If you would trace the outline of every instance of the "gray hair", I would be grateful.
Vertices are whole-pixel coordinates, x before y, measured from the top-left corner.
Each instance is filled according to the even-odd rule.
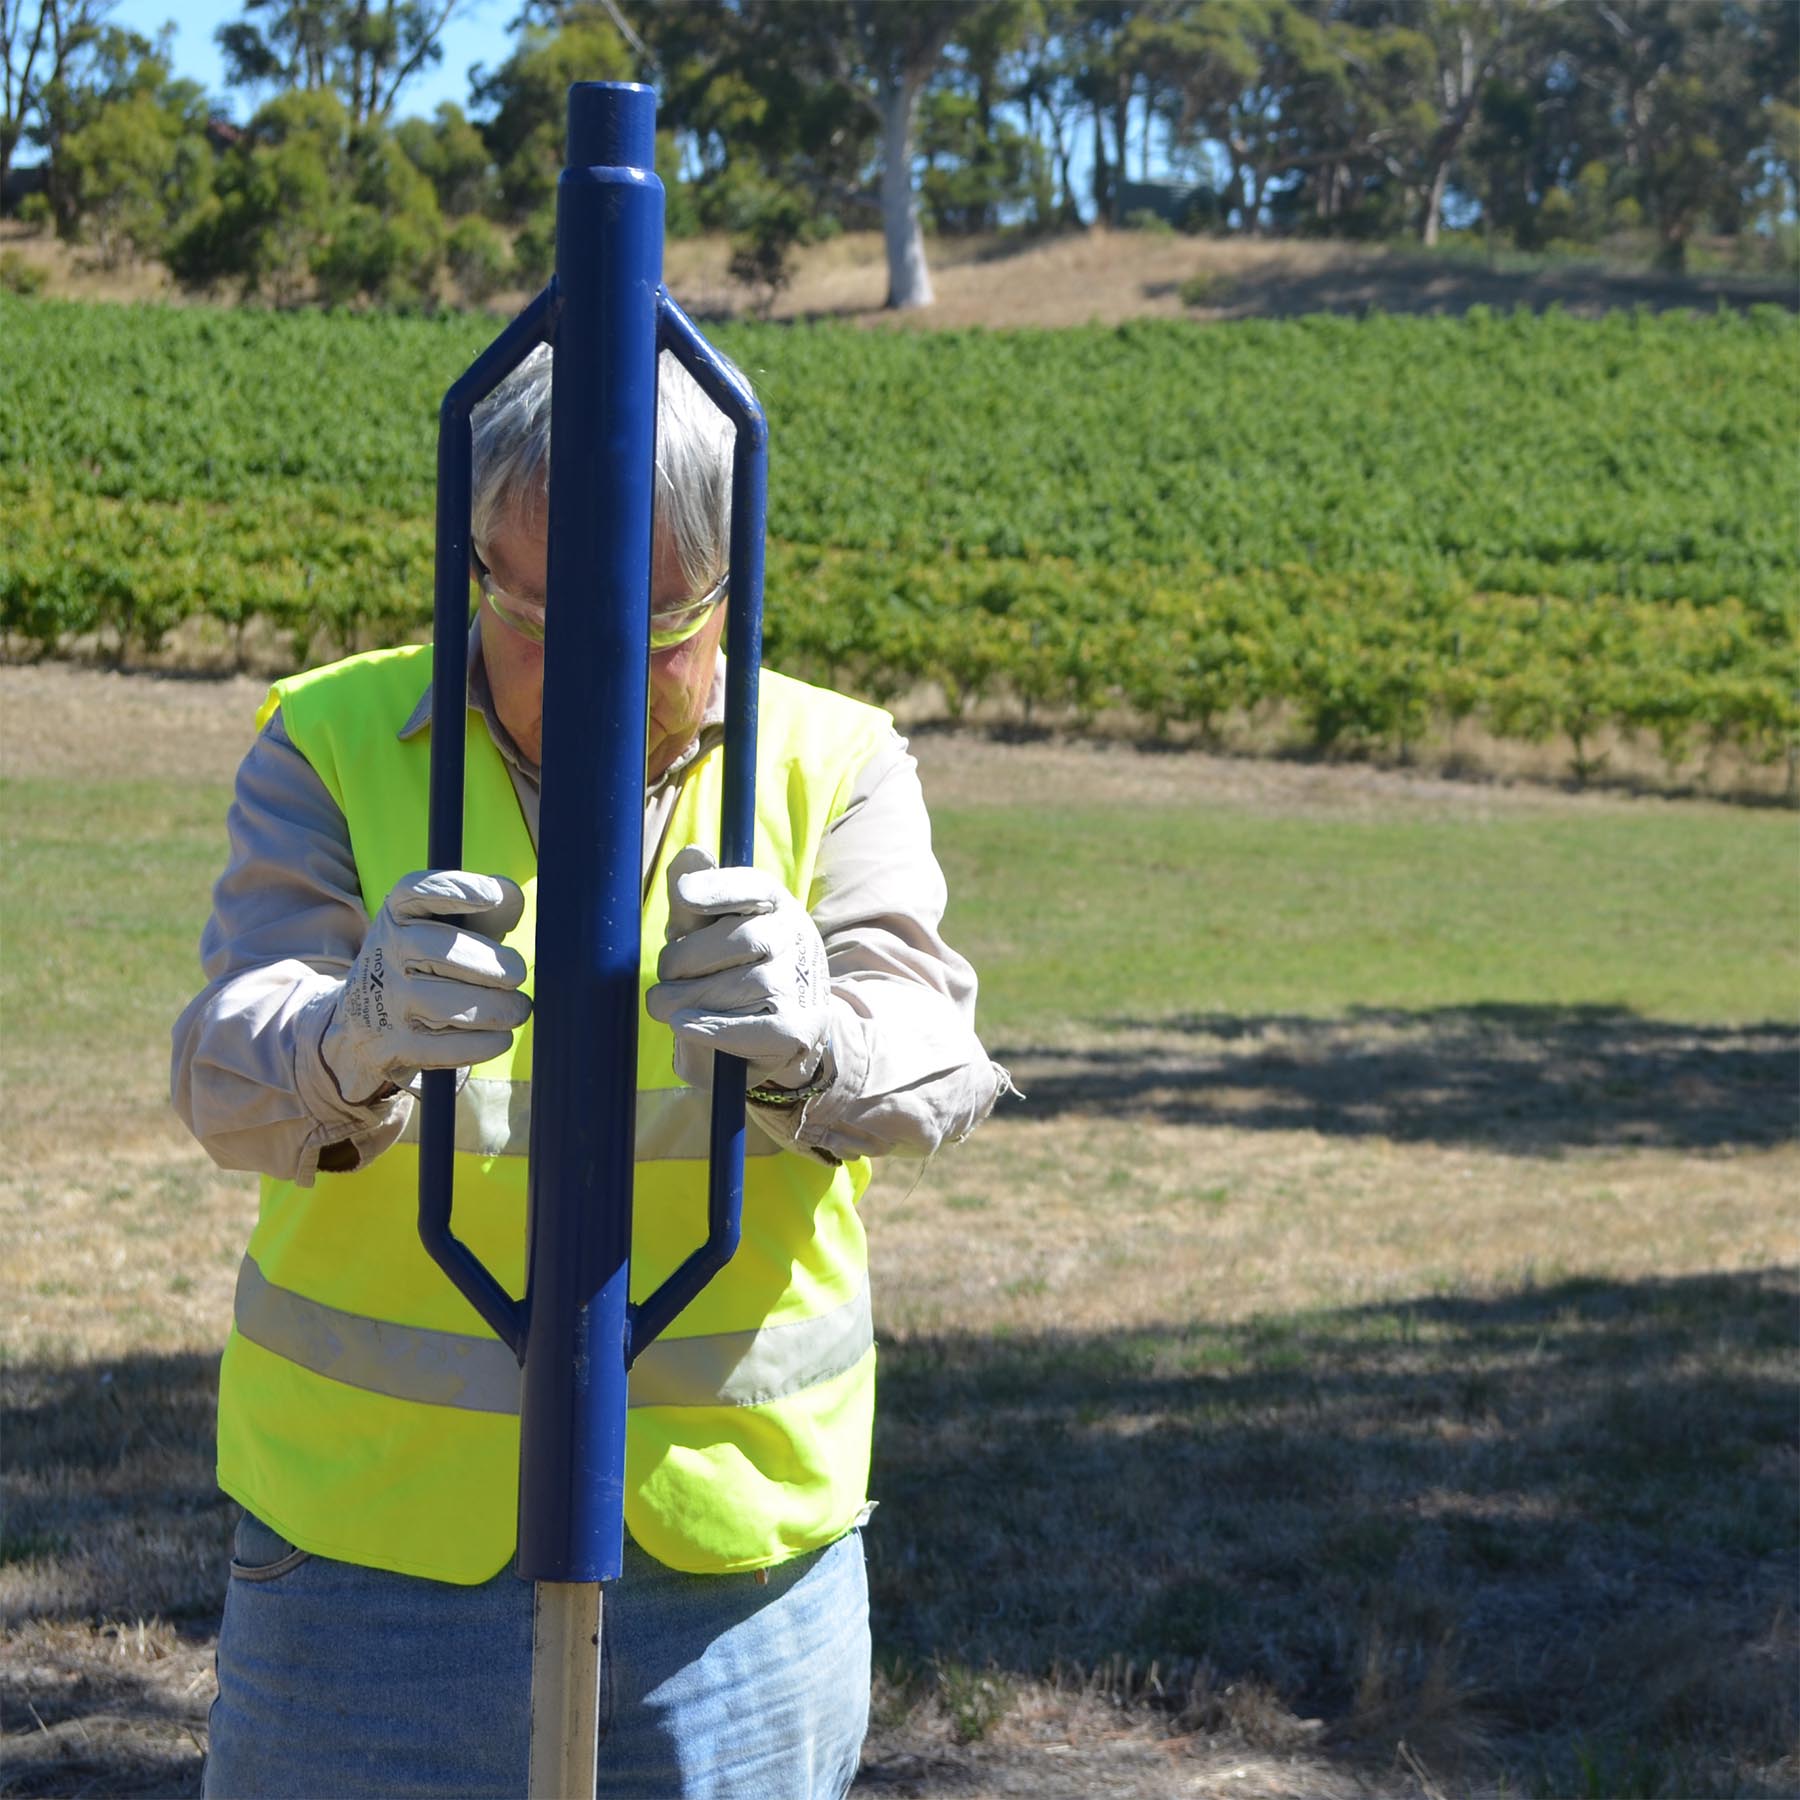
[[[668,532],[691,593],[705,592],[723,576],[728,565],[734,430],[671,352],[659,356],[653,516],[657,533]],[[552,351],[542,344],[475,409],[472,418],[473,468],[471,532],[478,555],[506,512],[547,507],[550,455]]]

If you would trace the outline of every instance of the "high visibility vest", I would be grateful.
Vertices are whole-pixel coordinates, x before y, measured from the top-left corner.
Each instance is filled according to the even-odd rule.
[[[488,1580],[510,1560],[517,1536],[519,1368],[507,1350],[424,1252],[417,1237],[417,1115],[401,1142],[353,1173],[319,1174],[311,1188],[265,1179],[220,1375],[218,1483],[298,1547],[339,1560],[465,1584]],[[831,1167],[782,1149],[752,1125],[748,1132],[742,1240],[734,1259],[635,1362],[629,1383],[624,1521],[640,1548],[680,1571],[719,1572],[768,1566],[835,1540],[865,1507],[875,1367],[864,1233],[856,1205],[869,1179],[864,1160]],[[280,707],[287,733],[341,808],[370,916],[401,876],[426,866],[430,734],[397,738],[430,677],[430,650],[416,647],[368,654],[277,684],[260,718]],[[824,834],[890,722],[878,710],[767,672],[760,681],[754,861],[805,902]],[[640,1009],[631,1295],[641,1301],[706,1237],[710,1097],[675,1080],[672,1032]],[[523,1291],[532,1028],[528,1021],[505,1054],[474,1068],[457,1102],[453,1229],[516,1298]],[[508,773],[477,712],[469,719],[464,865],[514,879],[526,897],[522,919],[506,940],[534,965],[537,858]],[[690,841],[718,854],[722,752],[701,756],[684,777],[644,904],[641,994],[652,984],[667,917],[667,860]]]

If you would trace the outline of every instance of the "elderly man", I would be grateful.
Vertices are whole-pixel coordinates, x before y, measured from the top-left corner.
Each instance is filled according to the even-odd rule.
[[[380,651],[276,684],[237,779],[227,864],[201,944],[207,984],[174,1027],[175,1106],[216,1161],[265,1175],[220,1377],[219,1484],[243,1505],[228,1585],[205,1791],[210,1795],[522,1793],[528,1754],[530,1588],[512,1576],[517,1484],[516,1388],[492,1376],[494,1340],[417,1244],[414,1085],[423,1068],[469,1070],[457,1104],[458,1232],[516,1293],[522,1284],[545,596],[550,355],[541,349],[476,413],[473,531],[480,596],[470,658],[465,870],[425,873],[430,651]],[[689,377],[665,354],[660,372],[646,791],[634,1286],[658,1282],[704,1234],[704,1092],[716,1049],[747,1058],[752,1118],[741,1251],[668,1333],[732,1351],[677,1359],[629,1413],[624,1576],[607,1603],[600,1790],[611,1795],[841,1795],[853,1777],[867,1713],[869,1647],[862,1549],[874,1366],[860,1200],[874,1154],[924,1155],[974,1129],[1009,1083],[973,1035],[974,974],[938,933],[946,898],[913,761],[884,713],[770,673],[761,680],[755,869],[717,868],[731,434]]]

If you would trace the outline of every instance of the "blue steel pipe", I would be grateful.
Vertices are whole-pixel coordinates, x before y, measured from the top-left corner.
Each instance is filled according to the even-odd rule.
[[[767,428],[754,400],[660,287],[663,191],[654,173],[654,96],[633,84],[580,84],[570,90],[567,163],[558,186],[557,277],[448,392],[441,417],[430,857],[434,868],[460,865],[470,506],[469,412],[540,340],[554,342],[552,444],[526,1297],[515,1302],[450,1231],[455,1077],[427,1076],[422,1127],[420,1223],[426,1248],[523,1364],[518,1575],[540,1583],[592,1583],[616,1578],[622,1566],[624,1439],[629,1364],[736,1251],[742,1206],[745,1073],[737,1058],[715,1059],[708,1239],[641,1307],[628,1302],[638,1022],[656,352],[669,347],[737,427],[729,610],[722,861],[753,861],[757,676],[760,664]]]
[[[726,867],[754,863],[757,700],[761,652],[768,439],[766,420],[747,384],[717,354],[673,298],[664,291],[659,300],[659,343],[671,351],[735,428],[726,669],[726,707],[720,860]],[[739,1058],[720,1056],[715,1061],[711,1125],[707,1242],[669,1276],[659,1289],[628,1315],[628,1363],[659,1334],[735,1253],[739,1241],[745,1148],[745,1066]]]
[[[466,675],[469,608],[472,410],[552,331],[556,289],[553,281],[513,320],[446,393],[439,414],[428,860],[433,869],[461,867],[466,723]],[[525,1337],[524,1311],[454,1234],[451,1228],[455,1071],[428,1071],[423,1078],[420,1156],[420,1235],[427,1250],[502,1341],[522,1356]]]
[[[518,1574],[533,1581],[592,1582],[617,1578],[622,1558],[627,1319],[637,1057],[656,377],[656,304],[661,268],[664,192],[654,172],[654,97],[646,87],[586,85],[570,90],[568,152],[557,199],[557,281],[562,304],[553,369],[551,468],[528,1247],[529,1324],[522,1393]]]

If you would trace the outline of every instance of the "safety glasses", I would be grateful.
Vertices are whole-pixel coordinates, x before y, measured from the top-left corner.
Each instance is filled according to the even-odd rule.
[[[652,651],[673,648],[698,634],[727,594],[729,577],[725,574],[704,594],[652,612],[650,620],[649,644]],[[545,636],[545,602],[521,599],[500,588],[479,556],[472,557],[474,574],[481,593],[504,623],[533,641],[543,643]]]

